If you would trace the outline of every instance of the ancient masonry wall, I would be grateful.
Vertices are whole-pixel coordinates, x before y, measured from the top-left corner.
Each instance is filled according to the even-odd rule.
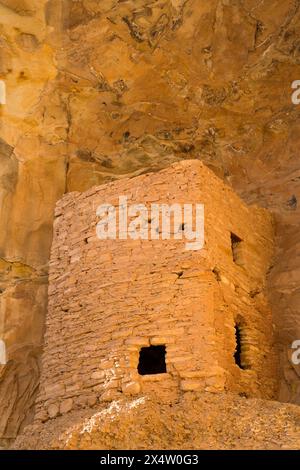
[[[110,401],[124,394],[137,395],[147,393],[157,393],[163,401],[175,401],[179,394],[189,391],[231,391],[249,396],[274,397],[277,383],[276,354],[273,344],[272,316],[264,292],[265,278],[273,253],[273,229],[271,215],[264,209],[246,206],[236,194],[199,161],[185,161],[159,172],[119,181],[96,187],[84,193],[69,193],[57,204],[50,269],[47,326],[43,357],[40,391],[36,406],[36,419],[43,421],[76,408],[95,405],[99,401]],[[205,207],[205,248],[199,251],[185,251],[185,240],[99,240],[96,235],[96,208],[105,202],[118,206],[120,194],[128,196],[128,203],[203,203]],[[141,348],[151,345],[165,345],[167,373],[152,375],[140,375],[137,370]],[[240,367],[235,361],[237,327],[241,336]],[[233,234],[239,238],[239,243],[234,242]]]

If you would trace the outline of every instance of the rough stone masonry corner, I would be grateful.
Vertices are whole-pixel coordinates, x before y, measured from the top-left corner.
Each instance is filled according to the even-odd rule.
[[[267,271],[272,260],[274,245],[273,221],[269,211],[245,205],[236,194],[198,160],[177,163],[164,170],[95,187],[83,193],[68,193],[57,204],[50,264],[48,312],[40,389],[36,405],[36,421],[46,421],[74,410],[117,399],[123,395],[156,394],[163,401],[172,402],[186,392],[207,391],[216,393],[228,391],[252,397],[275,398],[277,390],[276,352],[274,348],[272,316],[264,288]],[[200,203],[205,205],[205,247],[198,251],[186,251],[184,239],[152,240],[131,239],[103,240],[96,236],[97,215],[96,208],[103,203],[117,205],[119,194],[126,195],[130,204],[142,203],[147,207],[154,203]]]

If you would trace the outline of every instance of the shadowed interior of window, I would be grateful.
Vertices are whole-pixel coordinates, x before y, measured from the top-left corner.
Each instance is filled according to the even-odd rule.
[[[159,346],[153,346],[141,348],[140,352],[138,368],[138,373],[141,375],[146,375],[166,373],[167,372],[165,359],[166,353],[166,348],[164,344]]]

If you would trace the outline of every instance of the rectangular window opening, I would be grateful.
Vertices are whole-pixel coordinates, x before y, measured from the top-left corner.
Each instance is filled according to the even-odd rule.
[[[245,334],[245,326],[238,321],[236,321],[235,326],[235,346],[234,357],[235,363],[241,370],[250,369],[251,367],[248,360],[245,356],[244,346]]]
[[[165,359],[166,353],[166,345],[161,345],[159,346],[155,346],[145,347],[141,348],[139,357],[138,372],[141,375],[161,374],[167,372]]]
[[[235,335],[236,347],[234,355],[235,362],[236,364],[240,369],[244,369],[244,367],[242,363],[242,346],[241,329],[239,325],[237,323],[235,326]]]
[[[233,260],[236,264],[241,265],[243,265],[242,248],[242,244],[243,240],[235,234],[231,232],[231,245]]]

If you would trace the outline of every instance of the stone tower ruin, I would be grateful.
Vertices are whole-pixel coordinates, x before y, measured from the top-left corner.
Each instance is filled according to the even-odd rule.
[[[114,400],[123,395],[157,394],[162,400],[173,401],[181,394],[188,392],[208,391],[213,392],[228,391],[248,396],[271,398],[275,396],[277,383],[276,354],[274,347],[272,317],[265,293],[266,276],[273,254],[273,226],[271,214],[261,208],[248,206],[210,170],[197,160],[178,163],[157,173],[146,174],[130,179],[124,179],[93,188],[83,193],[69,193],[60,200],[57,206],[50,266],[48,311],[40,390],[36,406],[36,418],[46,420],[75,409],[93,405],[98,402]],[[186,239],[99,239],[96,232],[98,223],[97,208],[106,202],[117,207],[120,195],[128,197],[128,204],[179,203],[202,203],[205,210],[205,244],[201,250],[186,250]],[[182,225],[178,230],[185,231]]]

